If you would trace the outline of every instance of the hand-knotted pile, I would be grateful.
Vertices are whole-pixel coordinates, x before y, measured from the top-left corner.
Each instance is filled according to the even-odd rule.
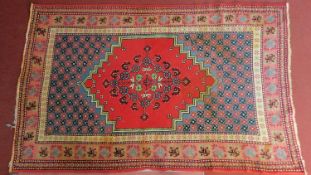
[[[290,59],[287,5],[283,2],[273,3],[216,3],[193,5],[32,5],[22,70],[18,86],[16,114],[16,127],[12,159],[9,170],[14,173],[57,172],[110,172],[140,170],[140,169],[210,171],[214,170],[290,174],[304,174],[304,170],[297,137],[291,94],[289,73]]]

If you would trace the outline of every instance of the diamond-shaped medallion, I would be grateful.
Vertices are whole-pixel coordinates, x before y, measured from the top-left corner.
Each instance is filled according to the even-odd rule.
[[[194,60],[196,59],[187,55],[189,54],[182,52],[182,47],[176,44],[176,38],[122,38],[120,45],[112,46],[111,53],[106,54],[106,58],[101,61],[89,74],[84,82],[84,86],[91,97],[103,114],[107,114],[107,121],[115,124],[115,130],[173,130],[175,126],[175,121],[180,119],[181,115],[180,113],[188,110],[188,106],[194,104],[195,99],[202,98],[202,95],[206,94],[209,87],[213,85],[214,81],[213,77],[209,75],[207,69],[201,69],[201,65]]]

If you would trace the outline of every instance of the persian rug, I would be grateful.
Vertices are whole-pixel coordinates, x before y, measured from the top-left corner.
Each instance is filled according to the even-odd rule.
[[[193,5],[32,5],[22,68],[18,86],[16,114],[16,125],[12,159],[10,163],[10,172],[22,174],[57,172],[75,173],[80,172],[96,173],[141,170],[145,169],[187,171],[230,171],[259,173],[304,174],[304,169],[297,137],[291,93],[289,33],[287,4],[283,2],[265,3],[247,3],[210,3]]]

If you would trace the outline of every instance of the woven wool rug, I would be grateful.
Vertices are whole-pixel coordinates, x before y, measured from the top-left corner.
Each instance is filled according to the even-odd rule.
[[[272,3],[215,3],[195,5],[38,5],[32,5],[22,68],[18,86],[16,114],[16,127],[12,159],[10,163],[10,172],[21,174],[73,173],[78,172],[95,173],[143,170],[141,169],[187,171],[218,171],[287,174],[305,174],[297,137],[290,85],[290,58],[287,3],[281,1]]]

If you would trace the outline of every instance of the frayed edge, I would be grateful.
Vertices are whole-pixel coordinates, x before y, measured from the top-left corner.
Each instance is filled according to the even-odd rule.
[[[17,110],[15,106],[14,117],[13,122],[12,123],[8,123],[7,122],[6,127],[13,129],[17,128],[16,127],[17,119]]]
[[[7,122],[6,127],[13,129],[17,128],[16,127],[15,123],[10,124],[8,123]]]
[[[4,125],[9,128],[14,129],[16,128],[17,116],[17,109],[15,105],[14,115],[14,119],[12,123],[8,123]],[[17,93],[16,95],[18,95]]]

